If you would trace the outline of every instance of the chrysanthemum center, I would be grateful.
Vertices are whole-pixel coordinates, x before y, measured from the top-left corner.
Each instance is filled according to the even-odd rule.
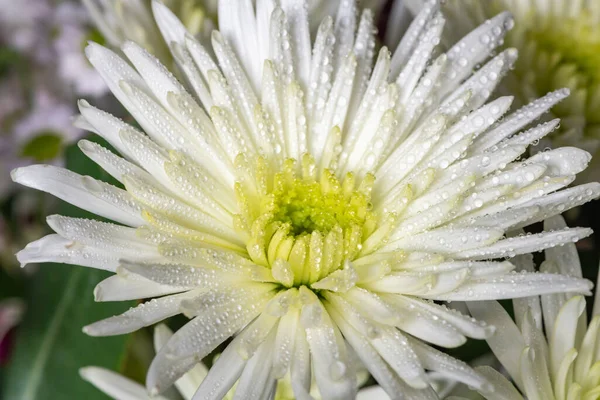
[[[372,175],[368,175],[359,181],[353,173],[348,173],[340,179],[328,169],[319,170],[310,156],[306,154],[300,163],[292,159],[284,161],[280,167],[273,168],[265,159],[259,158],[254,165],[243,157],[238,160],[238,169],[242,172],[236,185],[239,207],[242,212],[236,218],[238,230],[245,237],[249,256],[256,263],[271,269],[276,280],[287,287],[313,284],[341,269],[360,254],[364,241],[377,229],[377,219],[372,210],[370,195],[374,179]]]
[[[531,23],[523,37],[517,33],[508,37],[508,45],[521,48],[516,73],[519,79],[513,83],[520,85],[512,89],[523,92],[524,98],[527,99],[566,87],[571,89],[572,95],[568,100],[559,104],[553,109],[553,113],[562,118],[574,116],[583,117],[588,129],[584,133],[593,135],[600,121],[595,99],[600,83],[600,27],[589,13],[583,12],[575,18],[550,18],[542,23]],[[522,85],[517,82],[526,83]]]
[[[576,69],[576,72],[582,75],[580,79],[587,79],[589,82],[580,82],[586,84],[592,84],[600,82],[600,27],[588,13],[583,13],[576,18],[562,19],[549,23],[529,32],[529,38],[535,41],[540,50],[545,51],[551,55],[560,56],[560,60],[547,60],[550,64],[557,61],[566,64],[570,64],[570,68]]]
[[[285,186],[277,188],[273,193],[276,206],[272,220],[290,225],[290,233],[296,236],[311,234],[314,230],[323,233],[327,233],[337,226],[343,229],[351,228],[353,225],[360,226],[364,223],[369,213],[370,206],[368,196],[355,192],[343,194],[341,183],[328,171],[324,171],[325,179],[321,182],[299,178],[295,178]],[[347,179],[352,180],[352,175],[348,175]]]

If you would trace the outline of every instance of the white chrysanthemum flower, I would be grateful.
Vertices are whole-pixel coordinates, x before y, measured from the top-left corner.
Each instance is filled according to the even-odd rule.
[[[275,381],[289,374],[296,397],[307,398],[313,376],[324,399],[350,399],[356,394],[355,367],[348,355],[354,352],[392,398],[435,399],[424,370],[436,370],[482,390],[487,382],[470,368],[425,343],[454,348],[470,337],[481,339],[493,334],[493,328],[432,301],[509,299],[555,292],[589,292],[592,283],[579,278],[547,273],[513,273],[514,265],[500,259],[569,243],[591,234],[590,229],[557,229],[533,235],[507,236],[506,232],[534,223],[599,196],[599,183],[564,189],[591,159],[584,150],[565,147],[519,160],[529,144],[556,128],[557,120],[526,129],[529,124],[568,94],[567,90],[556,91],[505,117],[512,99],[504,96],[485,105],[496,84],[516,59],[514,50],[502,51],[473,74],[473,67],[485,61],[513,22],[507,13],[490,20],[430,63],[444,23],[436,1],[426,5],[393,55],[384,47],[373,65],[375,38],[371,11],[365,10],[357,22],[354,2],[343,2],[336,17],[323,20],[312,47],[306,8],[302,0],[259,1],[255,11],[250,0],[220,2],[220,32],[213,32],[212,43],[218,64],[169,9],[156,0],[153,5],[156,21],[190,86],[190,92],[151,55],[130,41],[121,48],[129,62],[104,47],[91,43],[86,52],[111,89],[147,134],[82,101],[80,124],[106,138],[125,158],[85,140],[80,149],[126,186],[120,188],[55,167],[39,165],[14,170],[13,180],[49,193],[123,225],[57,216],[47,218],[55,233],[32,243],[18,254],[20,262],[65,262],[118,272],[98,285],[94,295],[101,301],[160,297],[84,329],[91,335],[121,335],[181,313],[193,318],[162,347],[150,367],[146,383],[151,394],[162,392],[220,344],[233,337],[196,392],[194,399],[221,398],[237,381],[236,398],[262,398],[272,394]]]
[[[518,390],[499,373],[488,367],[477,368],[496,386],[496,392],[483,394],[488,400],[521,400],[525,397],[530,400],[592,400],[600,398],[600,300],[596,289],[596,301],[593,308],[591,323],[587,324],[586,302],[582,296],[565,293],[545,295],[513,300],[516,324],[498,302],[472,302],[467,306],[474,316],[502,328],[487,340],[492,350],[510,375]],[[559,249],[546,249],[546,260],[540,268],[548,272],[557,272],[581,278],[581,269],[576,248],[571,244]],[[561,229],[566,226],[561,217],[555,217],[545,221],[545,229]],[[528,271],[533,270],[533,260],[521,255],[516,262],[518,267]]]
[[[504,89],[517,97],[517,101],[524,104],[550,91],[565,87],[571,90],[571,96],[552,110],[553,114],[561,119],[562,128],[548,136],[547,144],[556,147],[567,145],[578,146],[596,155],[600,142],[600,3],[596,0],[583,0],[579,1],[563,0],[552,1],[508,0],[481,1],[477,0],[449,0],[445,6],[449,21],[449,31],[461,34],[501,11],[507,10],[514,14],[517,27],[506,36],[505,44],[518,49],[520,55],[514,69],[504,82]],[[600,166],[595,164],[585,173],[585,180],[597,181],[600,177]]]
[[[52,30],[55,35],[52,44],[56,52],[57,74],[66,84],[72,86],[72,91],[81,96],[102,96],[108,92],[108,88],[98,73],[89,63],[83,54],[82,49],[90,35],[90,21],[86,10],[81,4],[70,2],[63,2],[56,7],[52,24]]]
[[[145,0],[82,0],[96,26],[109,45],[115,48],[119,48],[127,41],[133,41],[157,57],[170,68],[172,59],[168,48],[154,20],[150,5],[151,1]],[[204,6],[214,7],[215,0],[163,0],[164,4],[168,6],[181,20],[188,31],[193,35],[207,37],[214,27],[212,21],[206,17]]]
[[[148,394],[145,387],[121,375],[101,367],[86,367],[79,370],[81,376],[109,396],[116,400],[148,400]],[[193,398],[194,393],[208,374],[208,369],[201,361],[175,382],[175,386],[184,399],[189,400]],[[156,353],[165,345],[173,334],[171,330],[164,324],[158,324],[154,331],[154,346]],[[279,381],[273,397],[274,400],[295,400],[289,376],[286,379]],[[364,369],[360,369],[357,373],[357,381],[359,388],[370,377]],[[234,398],[235,392],[235,386],[224,395],[223,400],[230,400]],[[320,400],[318,389],[313,385],[310,393],[313,399]],[[357,398],[371,394],[371,389],[359,390]],[[163,396],[153,397],[158,400],[165,400]]]

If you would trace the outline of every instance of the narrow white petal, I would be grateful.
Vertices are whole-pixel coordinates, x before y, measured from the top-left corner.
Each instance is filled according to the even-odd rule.
[[[447,92],[455,88],[457,84],[472,72],[475,66],[487,58],[494,49],[501,44],[507,31],[511,29],[514,23],[511,15],[507,12],[502,12],[474,30],[453,46],[447,53],[450,63],[445,83],[443,84],[442,91]],[[486,44],[480,39],[486,35],[490,39]]]
[[[470,260],[501,258],[506,256],[511,257],[520,254],[530,253],[552,247],[558,246],[577,241],[592,234],[591,229],[585,228],[568,228],[566,229],[516,237],[510,237],[496,242],[486,247],[482,247],[455,253],[455,256],[460,259],[472,259]]]
[[[94,292],[94,299],[99,302],[104,301],[118,301],[143,299],[181,292],[183,289],[175,287],[158,284],[136,274],[118,275],[116,274],[105,279],[96,285]]]
[[[487,339],[488,344],[496,356],[509,373],[512,378],[520,385],[522,380],[519,372],[520,370],[519,363],[520,355],[525,347],[524,341],[517,327],[508,314],[500,304],[494,301],[480,302],[482,301],[468,301],[467,306],[474,317],[496,327],[495,334]]]
[[[579,318],[585,310],[585,299],[581,296],[575,296],[565,303],[562,307],[556,318],[552,330],[549,334],[550,364],[552,377],[557,377],[559,373],[559,369],[568,351],[576,347],[577,326]]]
[[[341,400],[354,397],[356,393],[356,387],[353,366],[348,362],[345,349],[346,345],[337,327],[333,323],[321,303],[312,292],[301,286],[301,294],[311,299],[308,304],[303,305],[301,316],[301,321],[306,333],[306,339],[309,345],[313,364],[313,369],[319,390],[324,398]]]
[[[469,365],[452,357],[421,342],[409,337],[408,341],[421,361],[425,368],[436,371],[449,378],[453,379],[480,390],[491,390],[492,388],[485,378],[472,369]]]
[[[107,318],[84,327],[82,331],[91,336],[109,336],[129,333],[163,320],[167,318],[180,313],[180,304],[185,299],[192,298],[198,295],[198,291],[192,291],[168,296],[157,299],[153,299],[134,307],[120,315]]]
[[[444,227],[408,237],[387,244],[382,250],[386,251],[398,249],[429,252],[444,253],[456,253],[457,248],[463,250],[460,254],[463,253],[469,254],[469,252],[479,254],[479,248],[484,248],[494,243],[501,238],[504,232],[499,230],[483,228],[448,228]]]
[[[336,324],[342,331],[345,337],[356,352],[359,357],[369,371],[385,391],[390,398],[394,400],[401,400],[408,396],[412,399],[419,400],[437,400],[438,398],[435,393],[431,388],[425,390],[421,389],[414,389],[400,379],[398,376],[382,358],[381,356],[363,335],[359,334],[334,308],[330,313]]]
[[[201,361],[174,383],[178,390],[185,400],[191,400],[194,394],[208,373],[208,369]],[[172,337],[173,333],[165,324],[158,324],[154,330],[154,345],[155,351],[157,354],[167,341]]]
[[[63,263],[90,267],[112,271],[116,269],[119,264],[119,254],[110,253],[105,250],[91,246],[86,246],[64,238],[57,234],[51,234],[28,244],[27,246],[16,254],[17,260],[24,266],[30,263],[40,263],[44,262]]]
[[[529,225],[543,220],[552,217],[570,209],[581,205],[600,196],[600,183],[596,182],[589,183],[566,189],[540,197],[531,200],[518,207],[539,207],[539,211],[534,216],[519,223],[514,226],[515,229]]]
[[[268,394],[275,384],[271,371],[273,358],[272,357],[275,334],[275,330],[272,331],[268,338],[259,346],[257,350],[247,363],[238,382],[233,400],[257,400],[269,398]]]
[[[379,331],[379,335],[369,341],[393,370],[397,373],[400,378],[410,386],[417,389],[426,389],[428,385],[421,357],[419,357],[409,340],[396,329],[394,328],[385,327]]]
[[[82,140],[78,142],[78,146],[83,153],[116,179],[121,182],[123,181],[123,176],[127,174],[131,175],[135,175],[151,181],[155,179],[145,171],[132,163],[116,155],[107,149],[93,142],[86,140]]]
[[[490,276],[473,278],[452,292],[438,294],[434,296],[423,295],[421,297],[442,300],[452,300],[465,301],[480,300],[509,299],[519,297],[525,297],[560,292],[569,292],[580,293],[588,295],[591,294],[592,283],[586,279],[574,278],[558,274],[534,273],[519,273],[514,272],[501,276]]]
[[[569,95],[569,89],[562,89],[550,93],[543,97],[538,99],[519,109],[505,118],[502,122],[497,124],[495,127],[479,137],[475,143],[472,151],[477,152],[488,149],[510,136],[538,118],[544,113],[557,103]]]
[[[494,386],[494,390],[483,393],[488,400],[524,400],[522,396],[514,386],[499,372],[488,366],[482,366],[475,369],[483,376]]]
[[[359,390],[357,395],[356,400],[389,400],[390,398],[382,387],[376,385],[372,386]]]
[[[574,243],[567,243],[564,246],[549,248],[544,251],[545,256],[547,261],[553,262],[557,266],[560,273],[575,277],[582,277],[581,265],[576,247]],[[562,216],[557,215],[544,221],[544,229],[551,230],[558,230],[567,228],[567,225]]]
[[[134,107],[133,103],[130,101],[129,96],[125,94],[121,87],[121,82],[129,82],[147,90],[147,87],[141,76],[124,60],[114,52],[98,44],[91,42],[85,49],[86,56],[94,67],[100,74],[114,95],[125,108],[131,111]]]
[[[131,380],[109,370],[103,368],[90,366],[79,369],[80,376],[85,380],[89,382],[106,394],[116,400],[133,400],[148,399],[148,394],[143,386]],[[153,398],[159,400],[167,400],[166,398],[159,396]]]
[[[172,384],[200,360],[210,353],[218,345],[230,337],[256,316],[271,296],[269,292],[273,286],[260,284],[232,289],[230,291],[210,292],[191,303],[182,306],[190,311],[195,310],[197,316],[176,332],[169,342],[164,346],[154,359],[149,370],[147,380],[147,388],[151,394],[156,394],[164,390]],[[215,318],[219,315],[223,318]]]
[[[52,215],[47,217],[47,223],[55,232],[64,238],[83,245],[111,251],[112,252],[118,252],[121,257],[127,257],[128,253],[131,257],[139,258],[140,253],[144,253],[144,258],[159,257],[156,247],[151,243],[139,238],[136,233],[137,229],[118,225],[89,219],[68,217],[57,215]]]
[[[27,167],[17,168],[10,173],[13,181],[29,187],[49,193],[78,207],[96,214],[130,226],[138,226],[144,224],[139,206],[126,191],[87,176],[82,176],[69,170],[48,165],[32,165]]]
[[[401,67],[406,64],[413,50],[416,46],[424,31],[428,25],[428,23],[438,11],[440,6],[438,1],[427,1],[423,6],[406,31],[394,52],[392,60],[391,77],[395,78],[400,71]]]
[[[222,400],[239,378],[247,361],[241,357],[237,350],[242,337],[239,334],[224,350],[210,369],[206,377],[203,381],[194,395],[192,400]]]
[[[591,155],[587,152],[578,148],[572,147],[561,147],[557,149],[541,152],[529,158],[525,163],[541,163],[547,165],[548,168],[546,172],[547,175],[553,177],[568,176],[577,174],[586,168],[591,159]]]
[[[80,112],[85,121],[91,125],[98,134],[106,140],[124,156],[130,159],[134,159],[131,155],[131,153],[122,142],[119,133],[122,129],[135,129],[118,118],[117,118],[106,112],[92,106],[85,100],[79,100],[77,104]]]

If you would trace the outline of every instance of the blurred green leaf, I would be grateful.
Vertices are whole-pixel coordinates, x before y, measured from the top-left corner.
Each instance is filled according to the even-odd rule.
[[[56,264],[43,264],[31,280],[27,298],[28,308],[24,321],[17,331],[17,342],[4,378],[1,398],[15,400],[84,399],[88,400],[108,398],[79,377],[78,371],[82,366],[95,365],[118,370],[123,361],[127,346],[128,335],[100,338],[89,337],[81,331],[82,327],[94,321],[120,313],[132,306],[132,302],[95,303],[93,299],[93,289],[98,282],[111,274],[106,272],[84,267]],[[67,149],[67,166],[78,173],[106,180],[108,175],[84,156],[74,145]],[[65,204],[61,208],[61,214],[80,217],[94,217],[88,213]]]
[[[9,47],[0,47],[0,77],[4,76],[13,68],[22,62],[22,58],[20,54],[15,50]]]
[[[82,47],[82,51],[84,51],[85,47],[87,47],[88,43],[91,41],[103,46],[107,45],[106,40],[100,31],[96,29],[92,28],[93,29],[89,29],[87,34],[85,38],[81,43]]]
[[[62,147],[62,138],[60,134],[49,131],[44,131],[34,137],[24,145],[20,155],[26,158],[31,158],[38,162],[42,162],[51,160],[58,156]]]
[[[0,299],[11,297],[19,297],[23,295],[25,289],[24,281],[18,276],[13,276],[7,273],[4,268],[0,267]]]

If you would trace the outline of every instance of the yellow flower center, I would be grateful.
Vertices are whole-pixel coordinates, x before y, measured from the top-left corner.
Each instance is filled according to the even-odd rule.
[[[348,173],[341,180],[328,169],[318,170],[311,156],[306,154],[299,163],[293,159],[285,160],[280,166],[272,165],[263,157],[251,161],[241,154],[236,161],[238,176],[236,191],[240,211],[235,220],[237,229],[244,238],[249,256],[255,263],[272,269],[273,277],[287,287],[313,284],[339,270],[346,269],[341,280],[350,285],[352,272],[346,266],[361,253],[364,241],[376,231],[378,222],[370,202],[374,177],[368,173],[359,183],[353,173]]]
[[[600,27],[588,13],[583,13],[576,18],[553,20],[537,29],[529,31],[529,38],[535,41],[540,49],[550,53],[559,53],[561,63],[570,64],[580,75],[580,79],[584,80],[583,84],[592,84],[600,82]]]
[[[520,48],[516,71],[519,80],[513,82],[512,90],[517,92],[521,91],[526,101],[552,91],[566,87],[571,89],[571,97],[553,108],[553,113],[562,118],[577,116],[582,117],[586,124],[586,135],[596,136],[600,119],[597,96],[600,91],[600,26],[588,12],[582,12],[575,18],[540,17],[533,15],[528,23],[521,25],[526,28],[522,31],[517,27],[507,38],[507,45]]]

